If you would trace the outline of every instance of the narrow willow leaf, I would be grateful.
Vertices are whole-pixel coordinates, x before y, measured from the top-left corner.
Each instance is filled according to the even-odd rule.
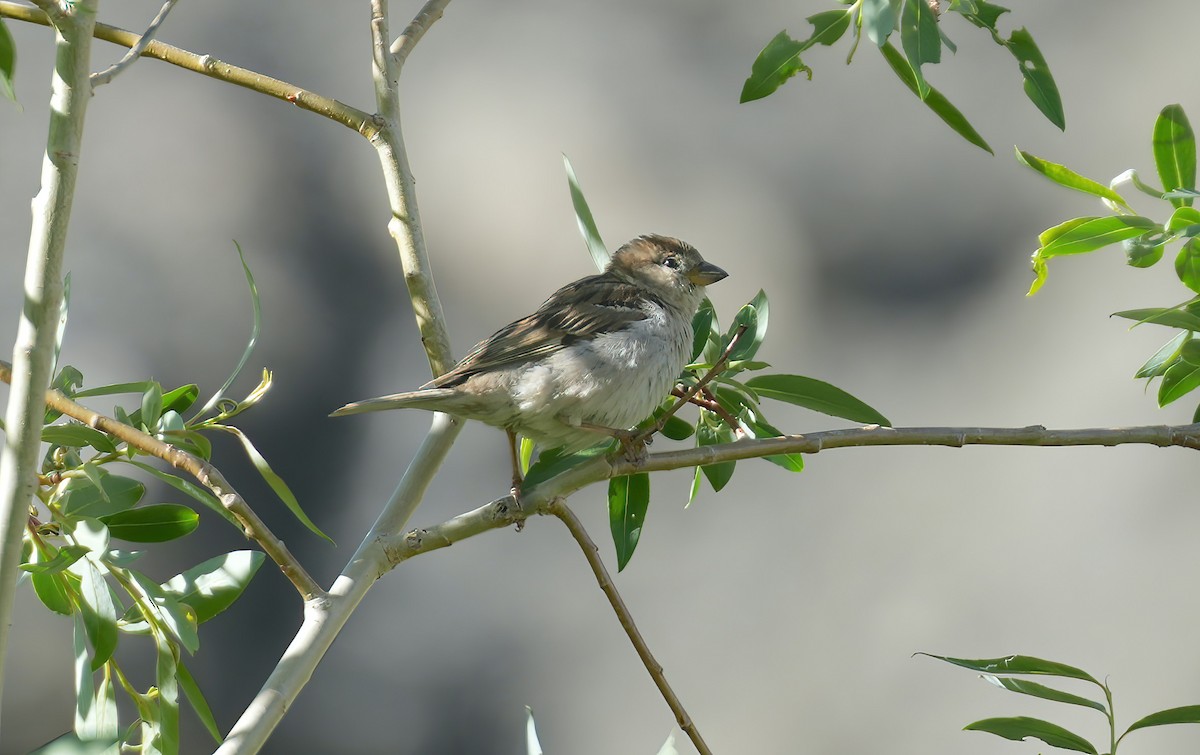
[[[1112,315],[1118,317],[1137,321],[1136,324],[1152,324],[1194,331],[1200,331],[1200,316],[1179,308],[1144,308],[1117,312]]]
[[[1035,253],[1044,260],[1059,256],[1087,253],[1124,240],[1142,235],[1149,231],[1162,231],[1152,219],[1134,215],[1113,215],[1111,216],[1076,218],[1044,231],[1039,237],[1042,247]]]
[[[1200,234],[1200,210],[1190,207],[1180,207],[1175,210],[1165,225],[1165,229],[1170,233],[1192,238]]]
[[[1158,402],[1160,407],[1170,404],[1200,386],[1200,366],[1181,361],[1166,370],[1159,385]]]
[[[1057,126],[1061,130],[1065,130],[1065,117],[1060,95],[1047,63],[1030,34],[1024,27],[1013,31],[1005,46],[1017,58],[1024,81],[1023,88],[1027,96],[1051,123]]]
[[[1200,247],[1196,238],[1192,238],[1182,245],[1175,262],[1175,270],[1181,282],[1194,292],[1200,293]]]
[[[117,627],[118,609],[108,585],[104,578],[90,560],[85,559],[80,562],[83,567],[80,571],[81,583],[79,607],[86,633],[93,649],[93,653],[90,671],[95,671],[105,664],[111,657],[117,646],[119,633]]]
[[[623,570],[631,558],[640,538],[649,504],[649,475],[645,473],[638,473],[633,475],[611,478],[608,487],[608,506],[611,531],[616,551],[619,572]]]
[[[141,411],[141,420],[147,431],[154,433],[163,410],[163,398],[161,385],[155,381],[151,381],[147,389],[142,396]]]
[[[1193,339],[1185,342],[1179,350],[1179,355],[1182,360],[1194,365],[1200,365],[1200,342]]]
[[[73,395],[76,398],[82,398],[107,395],[130,393],[143,394],[149,387],[150,381],[141,381],[106,385],[79,391]]]
[[[685,504],[685,509],[688,508],[695,499],[699,492],[703,476],[700,468],[695,468],[691,485],[689,489],[689,494],[687,502]],[[1200,412],[1200,408],[1198,408],[1198,412]]]
[[[180,538],[195,530],[199,522],[199,515],[189,507],[178,504],[154,504],[140,507],[101,518],[107,527],[112,537],[131,542],[164,542]]]
[[[534,718],[531,707],[526,706],[527,715],[526,728],[526,745],[527,755],[543,755],[543,750],[538,737]]]
[[[171,595],[160,586],[141,573],[131,569],[128,573],[140,593],[141,600],[138,605],[146,604],[153,613],[153,617],[145,617],[160,630],[170,634],[182,647],[193,653],[198,649],[199,644],[194,613],[187,610]]]
[[[266,555],[258,551],[241,550],[228,553],[205,561],[175,576],[162,585],[164,592],[175,597],[179,602],[189,604],[194,610],[197,623],[202,624],[227,609],[240,596],[263,562]]]
[[[74,688],[76,703],[73,729],[76,736],[85,740],[90,738],[96,727],[95,716],[101,712],[96,705],[96,690],[93,671],[89,658],[86,638],[87,632],[83,616],[77,612],[74,616],[73,648],[74,660]]]
[[[927,89],[923,97],[916,77],[903,54],[890,43],[885,43],[880,49],[885,59],[894,72],[911,91],[923,100],[926,105],[946,124],[970,143],[989,153],[994,154],[990,146],[955,106],[951,104],[939,90],[926,84]]]
[[[616,446],[615,442],[606,442],[576,453],[564,456],[553,449],[540,453],[537,461],[529,468],[521,487],[522,492],[528,491],[537,485],[578,465],[592,460],[599,456],[604,456],[612,452]]]
[[[1092,708],[1107,715],[1107,709],[1104,704],[1087,698],[1046,686],[1036,682],[1008,677],[999,677],[989,674],[985,674],[981,677],[990,683],[1013,692],[1049,700]]]
[[[800,53],[807,49],[808,44],[791,38],[784,29],[775,36],[760,52],[752,65],[751,73],[744,83],[739,100],[741,104],[767,97],[774,92],[795,74],[803,72],[811,81],[812,70],[800,60]]]
[[[711,332],[715,314],[711,301],[705,297],[692,320],[693,332],[693,347],[691,357],[693,362],[701,356]]]
[[[1188,331],[1182,331],[1173,337],[1139,368],[1134,378],[1151,378],[1161,376],[1171,364],[1179,357],[1181,348],[1192,336]]]
[[[522,474],[523,475],[527,474],[529,470],[535,446],[535,442],[531,438],[521,437],[518,454],[519,464]]]
[[[798,375],[777,374],[752,377],[746,381],[747,386],[760,396],[797,405],[826,414],[865,424],[874,424],[890,427],[891,423],[884,415],[850,394],[826,382]]]
[[[178,669],[178,650],[164,635],[156,634],[155,639],[156,651],[155,684],[157,688],[159,713],[158,726],[158,734],[161,739],[161,751],[166,755],[178,755],[180,745],[179,732]]]
[[[1153,130],[1153,145],[1156,167],[1165,191],[1169,192],[1179,189],[1195,189],[1197,164],[1195,136],[1182,107],[1176,103],[1165,107],[1160,113]],[[1193,198],[1181,196],[1170,200],[1175,207],[1191,207]]]
[[[212,425],[213,429],[218,429],[234,435],[242,444],[246,454],[255,468],[293,515],[313,533],[333,544],[333,542],[304,512],[295,496],[280,476],[272,470],[265,458],[258,451],[248,437],[236,427],[224,425]]]
[[[571,199],[579,229],[594,263],[601,272],[605,270],[611,257],[602,239],[592,213],[580,186],[572,165],[565,153],[563,159]]]
[[[181,659],[176,659],[177,669],[177,680],[179,688],[205,728],[218,745],[223,741],[223,736],[207,701],[191,673]]]
[[[45,606],[52,611],[64,615],[71,615],[73,611],[73,604],[69,596],[67,586],[67,573],[61,570],[45,573],[32,572],[30,579],[36,594]],[[30,555],[36,564],[52,560],[53,556],[42,552],[40,548],[35,548]]]
[[[122,459],[127,463],[139,468],[203,504],[220,515],[234,526],[241,529],[241,525],[237,520],[221,503],[215,496],[205,489],[195,484],[171,474],[159,470],[149,465],[136,461]]]
[[[1010,740],[1021,741],[1031,737],[1042,741],[1052,747],[1098,755],[1098,751],[1090,742],[1062,727],[1040,719],[1019,716],[1015,717],[985,719],[967,725],[964,730],[984,731]]]
[[[1133,724],[1127,729],[1126,733],[1145,728],[1155,726],[1188,723],[1200,723],[1200,705],[1190,705],[1159,711],[1148,715]]]
[[[747,409],[739,418],[749,426],[755,438],[783,437],[783,433],[760,416]],[[792,472],[802,472],[804,468],[804,455],[799,453],[790,453],[761,457],[765,460]]]
[[[696,438],[698,447],[728,443],[734,440],[733,431],[715,418],[711,421],[717,423],[715,427],[708,421],[702,420],[697,426]],[[736,462],[732,461],[725,461],[701,466],[700,469],[714,491],[718,492],[726,486],[735,472]],[[701,416],[709,414],[703,411]]]
[[[13,79],[15,68],[15,43],[4,21],[0,18],[0,94],[16,103],[16,98],[13,83]]]
[[[895,27],[896,21],[895,9],[889,0],[863,0],[861,8],[862,16],[862,24],[866,32],[868,39],[879,47],[884,45]]]
[[[1126,207],[1129,205],[1124,198],[1111,188],[1077,173],[1063,165],[1043,160],[1028,152],[1015,148],[1016,157],[1018,161],[1054,182],[1064,187],[1106,199]]]
[[[101,452],[111,453],[116,451],[116,447],[111,438],[104,433],[86,425],[75,423],[46,426],[42,428],[41,440],[52,445],[81,448],[86,446],[90,446]]]
[[[918,95],[923,101],[931,91],[921,71],[923,63],[940,63],[941,43],[936,16],[924,0],[904,0],[900,20],[900,31],[902,47],[916,83]]]
[[[201,417],[218,405],[224,397],[226,392],[245,366],[257,343],[261,328],[262,314],[261,303],[257,287],[240,245],[234,241],[241,262],[251,298],[253,314],[251,334],[243,353],[232,373],[221,387],[210,398],[194,416],[193,420]]]
[[[89,478],[72,478],[68,482],[64,496],[60,502],[60,510],[68,516],[77,517],[85,516],[98,518],[132,508],[143,497],[145,490],[144,485],[136,480],[107,473],[101,473],[102,486],[96,487]]]
[[[752,360],[757,353],[766,337],[769,314],[769,305],[766,292],[760,289],[754,298],[743,309],[749,307],[754,316],[746,320],[747,329],[730,355],[730,362]],[[730,336],[743,324],[740,320],[741,311],[730,328]]]
[[[672,440],[680,441],[689,438],[695,431],[695,426],[680,418],[676,415],[672,415],[667,421],[661,431],[664,436]]]
[[[920,652],[915,655],[921,655],[979,672],[997,675],[1045,675],[1076,679],[1089,682],[1103,689],[1102,684],[1086,671],[1066,664],[1025,655],[1014,655],[1000,658],[984,659],[964,659]]]
[[[63,570],[85,555],[90,550],[86,546],[71,544],[60,547],[47,561],[23,563],[19,566],[22,570],[35,574],[52,574]],[[37,551],[31,551],[31,556]]]

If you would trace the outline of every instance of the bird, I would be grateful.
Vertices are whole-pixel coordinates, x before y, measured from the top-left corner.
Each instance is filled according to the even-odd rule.
[[[516,448],[517,434],[533,439],[541,453],[554,448],[567,455],[613,437],[620,440],[628,455],[638,453],[628,445],[636,438],[630,429],[651,415],[673,388],[691,356],[693,344],[692,320],[705,296],[705,287],[728,277],[724,269],[706,261],[693,246],[678,239],[651,233],[636,238],[616,249],[603,272],[574,281],[554,292],[534,313],[510,323],[473,347],[453,368],[415,390],[347,404],[330,415],[341,416],[391,409],[414,408],[443,412],[504,429],[508,435],[515,495],[522,481]]]

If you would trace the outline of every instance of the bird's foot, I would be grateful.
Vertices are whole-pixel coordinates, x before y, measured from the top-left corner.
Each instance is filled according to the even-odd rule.
[[[625,430],[623,431],[614,431],[613,435],[618,441],[625,459],[631,463],[640,464],[648,457],[648,448],[652,439],[640,432]]]

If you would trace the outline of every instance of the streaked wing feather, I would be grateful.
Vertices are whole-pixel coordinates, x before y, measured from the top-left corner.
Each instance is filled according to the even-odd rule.
[[[431,387],[448,387],[457,385],[477,373],[546,357],[574,342],[623,329],[647,316],[643,307],[647,294],[640,288],[609,275],[602,274],[585,278],[556,292],[534,313],[503,328],[477,345],[451,370],[427,385]]]

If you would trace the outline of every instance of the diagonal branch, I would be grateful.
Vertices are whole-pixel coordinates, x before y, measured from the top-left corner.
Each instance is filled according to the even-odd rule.
[[[372,115],[334,99],[325,97],[292,84],[254,71],[229,64],[208,55],[201,55],[155,40],[146,45],[141,57],[157,59],[196,73],[291,103],[302,109],[321,115],[350,128],[368,138],[375,134],[376,126]],[[0,0],[0,16],[42,25],[50,25],[50,20],[45,13],[27,5],[6,0]],[[95,23],[94,38],[129,48],[136,47],[141,37],[134,32],[103,23]]]
[[[102,85],[109,83],[118,75],[131,66],[144,51],[155,35],[178,0],[166,0],[161,8],[137,42],[120,60],[103,71],[92,74],[90,78],[93,89]]]
[[[451,0],[429,0],[407,26],[404,31],[392,44],[390,48],[390,53],[393,58],[397,72],[402,68],[409,54],[432,24],[442,17],[445,8]]]
[[[73,401],[57,390],[46,390],[44,402],[45,406],[95,429],[108,434],[147,454],[163,460],[175,468],[184,470],[205,486],[240,523],[247,537],[258,543],[293,584],[306,602],[325,596],[324,591],[291,553],[283,542],[267,526],[212,464],[135,428],[96,412]],[[0,382],[12,382],[12,366],[0,359]]]

